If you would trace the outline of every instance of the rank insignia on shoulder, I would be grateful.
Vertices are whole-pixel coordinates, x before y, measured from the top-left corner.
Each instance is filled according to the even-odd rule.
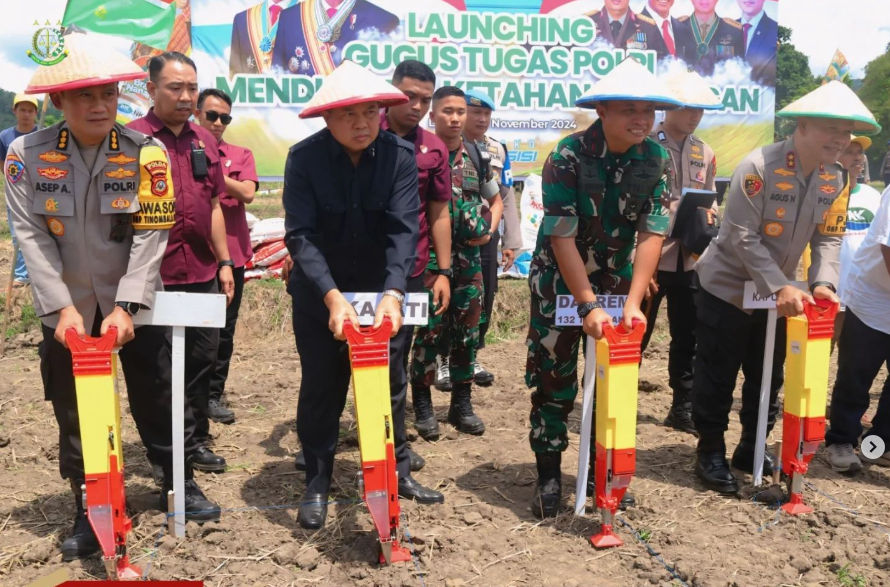
[[[109,148],[115,151],[119,150],[119,137],[118,133],[116,129],[111,129],[109,137]]]
[[[119,209],[125,209],[130,207],[131,203],[130,201],[122,197],[118,197],[118,198],[114,200],[111,204],[112,208]]]
[[[783,168],[779,168],[774,171],[774,174],[786,177],[790,177],[796,175],[795,172],[788,169]]]
[[[40,154],[38,157],[41,160],[48,163],[60,163],[68,160],[69,156],[59,152],[52,150]]]
[[[108,162],[113,163],[119,165],[124,165],[135,162],[137,158],[128,157],[122,153],[118,153],[117,155],[107,157]]]
[[[54,198],[50,198],[45,201],[44,208],[45,212],[59,212],[59,202]]]
[[[796,169],[796,156],[793,151],[789,151],[786,155],[786,167],[789,169]]]
[[[15,155],[8,155],[6,162],[6,176],[9,182],[15,184],[20,180],[26,168],[20,158]]]
[[[46,220],[47,226],[51,233],[57,236],[63,236],[65,232],[65,228],[62,222],[55,218],[47,218]]]
[[[758,175],[752,174],[747,174],[744,179],[743,184],[743,189],[748,197],[753,197],[760,193],[763,187],[763,180]]]
[[[62,150],[66,150],[68,145],[69,139],[69,132],[67,128],[64,128],[60,130],[56,148]]]
[[[64,178],[69,174],[69,170],[65,169],[61,169],[52,165],[51,167],[43,168],[38,167],[37,170],[38,174],[43,177],[50,180],[56,180]]]

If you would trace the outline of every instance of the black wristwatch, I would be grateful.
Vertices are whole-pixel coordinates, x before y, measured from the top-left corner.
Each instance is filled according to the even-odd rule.
[[[816,288],[820,286],[824,286],[831,290],[834,293],[838,293],[835,287],[832,283],[825,281],[819,281],[812,284],[810,288],[810,293],[812,293]]]
[[[139,303],[131,302],[126,302],[120,301],[115,303],[115,306],[123,309],[128,315],[132,317],[137,315],[141,307]]]
[[[218,269],[220,269],[223,267],[230,267],[234,269],[235,265],[233,261],[234,260],[229,259],[229,260],[218,261]]]
[[[591,312],[596,309],[601,309],[602,305],[597,301],[593,301],[591,302],[587,302],[577,305],[577,311],[578,315],[582,320]]]
[[[449,267],[450,268],[441,269],[437,269],[433,271],[435,274],[440,275],[446,276],[448,279],[452,278],[454,274],[453,269]]]

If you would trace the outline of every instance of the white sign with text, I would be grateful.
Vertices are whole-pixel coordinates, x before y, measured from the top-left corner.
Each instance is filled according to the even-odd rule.
[[[577,304],[573,296],[569,295],[559,295],[557,299],[556,322],[556,326],[582,326],[582,322],[577,313]],[[612,319],[613,325],[617,325],[620,321],[623,315],[623,310],[627,297],[626,295],[599,295],[597,300]]]
[[[427,326],[429,317],[429,296],[425,293],[407,293],[405,299],[402,310],[404,325]],[[367,293],[345,292],[344,296],[353,306],[358,314],[359,322],[362,326],[373,326],[377,305],[383,297],[383,293]]]

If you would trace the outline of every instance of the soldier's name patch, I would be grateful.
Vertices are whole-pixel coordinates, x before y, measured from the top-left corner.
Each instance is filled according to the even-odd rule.
[[[24,172],[25,167],[20,158],[15,155],[8,155],[6,162],[6,178],[13,184],[18,182],[21,178]]]
[[[54,166],[43,168],[37,166],[37,171],[39,175],[45,178],[53,181],[64,178],[69,174],[70,170],[64,169],[59,168]]]
[[[760,193],[763,187],[763,180],[758,175],[752,174],[747,174],[744,179],[743,186],[744,191],[748,197],[753,197]]]
[[[788,169],[783,168],[779,168],[774,171],[774,174],[786,177],[791,177],[796,175],[795,172]]]
[[[49,163],[60,163],[68,160],[69,156],[54,150],[53,150],[38,154],[38,158],[43,161]]]
[[[772,237],[776,237],[780,236],[784,232],[784,228],[781,223],[776,222],[772,222],[765,225],[764,229],[765,235]]]
[[[785,194],[771,193],[769,200],[772,201],[791,203],[792,204],[796,202],[797,195],[793,194]]]
[[[775,183],[775,187],[783,191],[788,191],[794,188],[794,184],[792,184],[788,182],[780,182],[776,184]]]
[[[72,193],[67,182],[58,183],[43,181],[34,181],[34,188],[35,192],[48,193],[59,193],[68,194]]]
[[[122,153],[120,153],[114,156],[108,156],[107,158],[108,162],[113,163],[119,165],[124,165],[135,162],[137,158],[128,157]]]
[[[131,203],[127,198],[120,197],[116,199],[111,203],[112,208],[119,209],[125,209],[130,207]]]
[[[55,218],[47,218],[46,220],[47,226],[51,233],[57,236],[63,236],[65,232],[65,228],[63,223],[59,220]]]
[[[123,167],[119,167],[118,169],[104,172],[104,176],[115,179],[123,179],[133,177],[136,175],[136,171],[124,169]]]
[[[826,194],[833,194],[837,192],[837,188],[835,186],[829,185],[823,185],[819,187],[820,191]]]
[[[59,201],[55,198],[48,198],[45,202],[44,207],[44,211],[53,213],[59,211]]]

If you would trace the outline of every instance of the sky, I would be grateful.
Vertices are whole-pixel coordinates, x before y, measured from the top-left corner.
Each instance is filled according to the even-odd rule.
[[[868,62],[884,52],[890,40],[890,11],[887,0],[779,0],[778,7],[780,23],[793,29],[792,43],[809,57],[811,69],[817,75],[824,73],[836,48],[840,48],[850,62],[854,77],[861,78]],[[0,36],[4,41],[0,48],[0,88],[18,92],[26,86],[35,66],[25,54],[38,27],[34,26],[35,19],[43,25],[48,19],[53,25],[62,18],[66,0],[28,0],[21,9],[9,12],[0,21]],[[718,0],[717,13],[732,17],[739,16],[735,0]],[[375,0],[391,9],[412,2],[405,0]],[[690,0],[677,0],[674,11],[680,14],[688,13]],[[602,6],[601,0],[579,0],[578,5]],[[218,3],[249,4],[250,0],[211,0]],[[120,41],[121,48],[126,49],[128,42]],[[637,0],[633,0],[632,8],[641,3]]]

